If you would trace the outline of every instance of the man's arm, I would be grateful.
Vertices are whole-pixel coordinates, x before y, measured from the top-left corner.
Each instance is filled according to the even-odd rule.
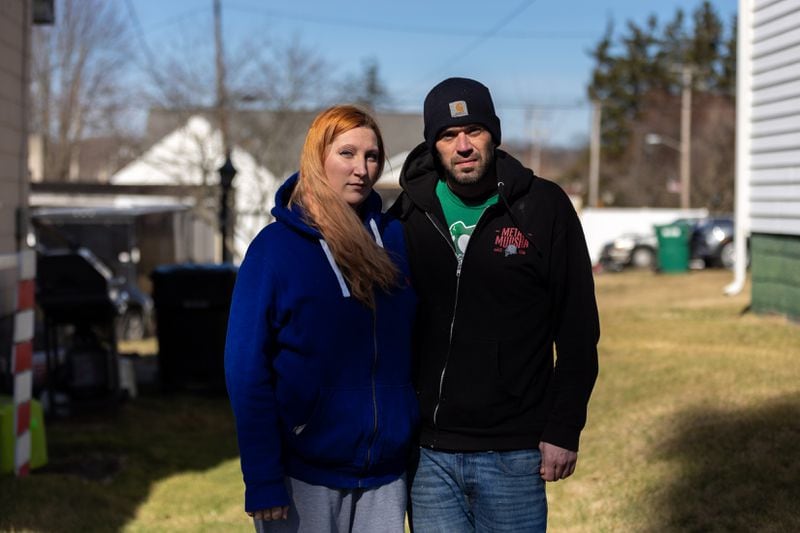
[[[553,319],[556,360],[548,391],[551,409],[540,441],[574,452],[578,452],[580,434],[585,424],[588,403],[598,372],[597,344],[599,339],[599,322],[591,263],[579,219],[566,194],[561,192],[560,225],[551,249],[552,294],[554,306]]]

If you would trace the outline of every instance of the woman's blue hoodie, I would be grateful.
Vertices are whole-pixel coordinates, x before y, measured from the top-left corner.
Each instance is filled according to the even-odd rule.
[[[245,510],[252,511],[290,504],[284,476],[334,488],[371,488],[393,481],[402,475],[419,416],[416,397],[410,381],[411,355],[411,334],[416,297],[409,285],[405,245],[400,224],[381,215],[381,198],[373,191],[359,209],[367,229],[386,250],[402,274],[399,286],[390,293],[377,290],[375,312],[353,297],[321,234],[304,222],[301,208],[287,204],[298,177],[295,173],[278,191],[272,214],[277,219],[254,238],[239,269],[230,312],[225,354],[226,383],[235,416],[242,471],[246,487]]]

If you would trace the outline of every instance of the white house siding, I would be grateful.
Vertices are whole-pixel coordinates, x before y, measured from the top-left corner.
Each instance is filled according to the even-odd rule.
[[[16,291],[18,267],[17,255],[18,211],[26,202],[27,150],[26,146],[27,132],[27,56],[28,52],[29,10],[27,0],[3,0],[0,4],[0,365],[8,361],[12,340],[13,319],[16,306]]]
[[[740,0],[738,113],[737,184],[737,217],[747,221],[751,235],[752,273],[752,307],[758,312],[777,312],[800,318],[800,0]]]

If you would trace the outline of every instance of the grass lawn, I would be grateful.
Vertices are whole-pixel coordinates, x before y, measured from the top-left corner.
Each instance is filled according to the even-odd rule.
[[[732,278],[726,271],[704,271],[672,276],[644,273],[598,276],[597,291],[601,313],[600,374],[590,406],[576,473],[572,479],[549,486],[550,526],[552,531],[800,531],[800,341],[800,326],[779,318],[742,314],[749,302],[749,285],[741,296],[724,297],[721,290]]]
[[[800,531],[800,325],[775,317],[762,317],[743,312],[749,301],[749,290],[737,297],[723,297],[721,288],[732,279],[728,271],[703,271],[670,276],[645,273],[601,274],[596,278],[602,325],[600,351],[601,371],[592,401],[576,474],[568,480],[549,485],[550,531]],[[122,406],[113,413],[82,415],[47,423],[50,464],[23,480],[0,476],[0,531],[253,531],[242,509],[242,488],[231,413],[224,397],[205,395],[164,396],[150,392]]]

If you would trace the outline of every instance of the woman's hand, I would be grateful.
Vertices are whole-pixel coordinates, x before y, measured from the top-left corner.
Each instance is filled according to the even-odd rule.
[[[278,520],[287,520],[288,514],[289,506],[281,506],[246,513],[255,519],[267,521]]]

